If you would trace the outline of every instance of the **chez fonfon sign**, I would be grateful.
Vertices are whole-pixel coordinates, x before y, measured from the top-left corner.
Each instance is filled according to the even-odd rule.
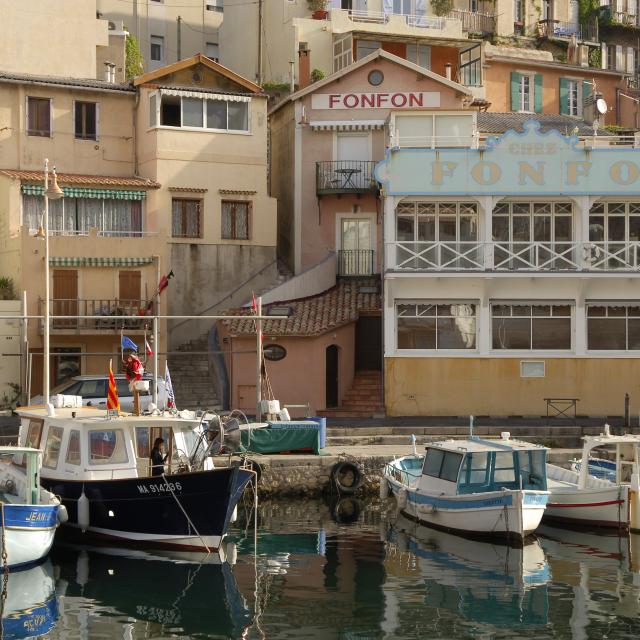
[[[597,148],[590,148],[591,137],[587,139],[586,147],[579,146],[577,137],[566,137],[554,130],[541,133],[538,121],[525,122],[523,134],[510,130],[499,138],[487,139],[487,149],[457,148],[443,149],[407,148],[389,149],[385,159],[376,166],[376,178],[383,184],[386,195],[634,195],[640,194],[640,149],[617,147],[602,148],[605,139],[599,139]]]

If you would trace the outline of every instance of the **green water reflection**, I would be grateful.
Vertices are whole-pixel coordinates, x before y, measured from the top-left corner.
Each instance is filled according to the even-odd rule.
[[[229,563],[215,556],[136,551],[119,548],[70,546],[57,542],[49,562],[11,577],[3,609],[3,638],[39,637],[67,639],[120,638],[316,638],[325,639],[494,638],[617,638],[640,637],[640,574],[637,559],[640,547],[637,537],[623,538],[546,528],[522,550],[475,541],[428,529],[395,515],[392,504],[342,505],[340,509],[320,502],[263,503],[259,516],[258,553],[254,556],[253,531],[242,518],[233,534],[237,544],[228,547]]]

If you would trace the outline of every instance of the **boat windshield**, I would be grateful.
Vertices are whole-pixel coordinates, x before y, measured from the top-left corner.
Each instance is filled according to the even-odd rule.
[[[441,479],[450,482],[456,482],[458,477],[458,472],[462,459],[462,454],[435,448],[427,448],[427,451],[423,468],[423,475]]]
[[[496,491],[504,488],[511,489],[546,490],[547,486],[546,477],[546,450],[541,450],[471,452],[466,454],[462,466],[459,478],[457,493],[461,494]]]

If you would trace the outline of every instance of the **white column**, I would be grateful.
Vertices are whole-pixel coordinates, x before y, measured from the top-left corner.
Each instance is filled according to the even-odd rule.
[[[384,209],[383,224],[383,249],[385,258],[384,263],[386,269],[394,269],[397,263],[396,256],[396,248],[394,244],[396,237],[395,229],[396,225],[395,206],[396,208],[396,197],[392,196],[384,196],[383,205]]]
[[[44,314],[43,351],[43,378],[44,400],[45,407],[49,410],[50,400],[50,297],[49,272],[49,209],[48,186],[48,159],[45,159],[44,170],[44,195],[45,207],[43,228],[44,226],[44,239],[45,243],[44,254],[45,265]]]

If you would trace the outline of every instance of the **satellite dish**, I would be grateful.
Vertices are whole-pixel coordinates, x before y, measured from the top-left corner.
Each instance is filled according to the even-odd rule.
[[[596,102],[596,108],[598,112],[598,113],[603,115],[607,113],[607,105],[606,101],[602,98],[598,98]]]

